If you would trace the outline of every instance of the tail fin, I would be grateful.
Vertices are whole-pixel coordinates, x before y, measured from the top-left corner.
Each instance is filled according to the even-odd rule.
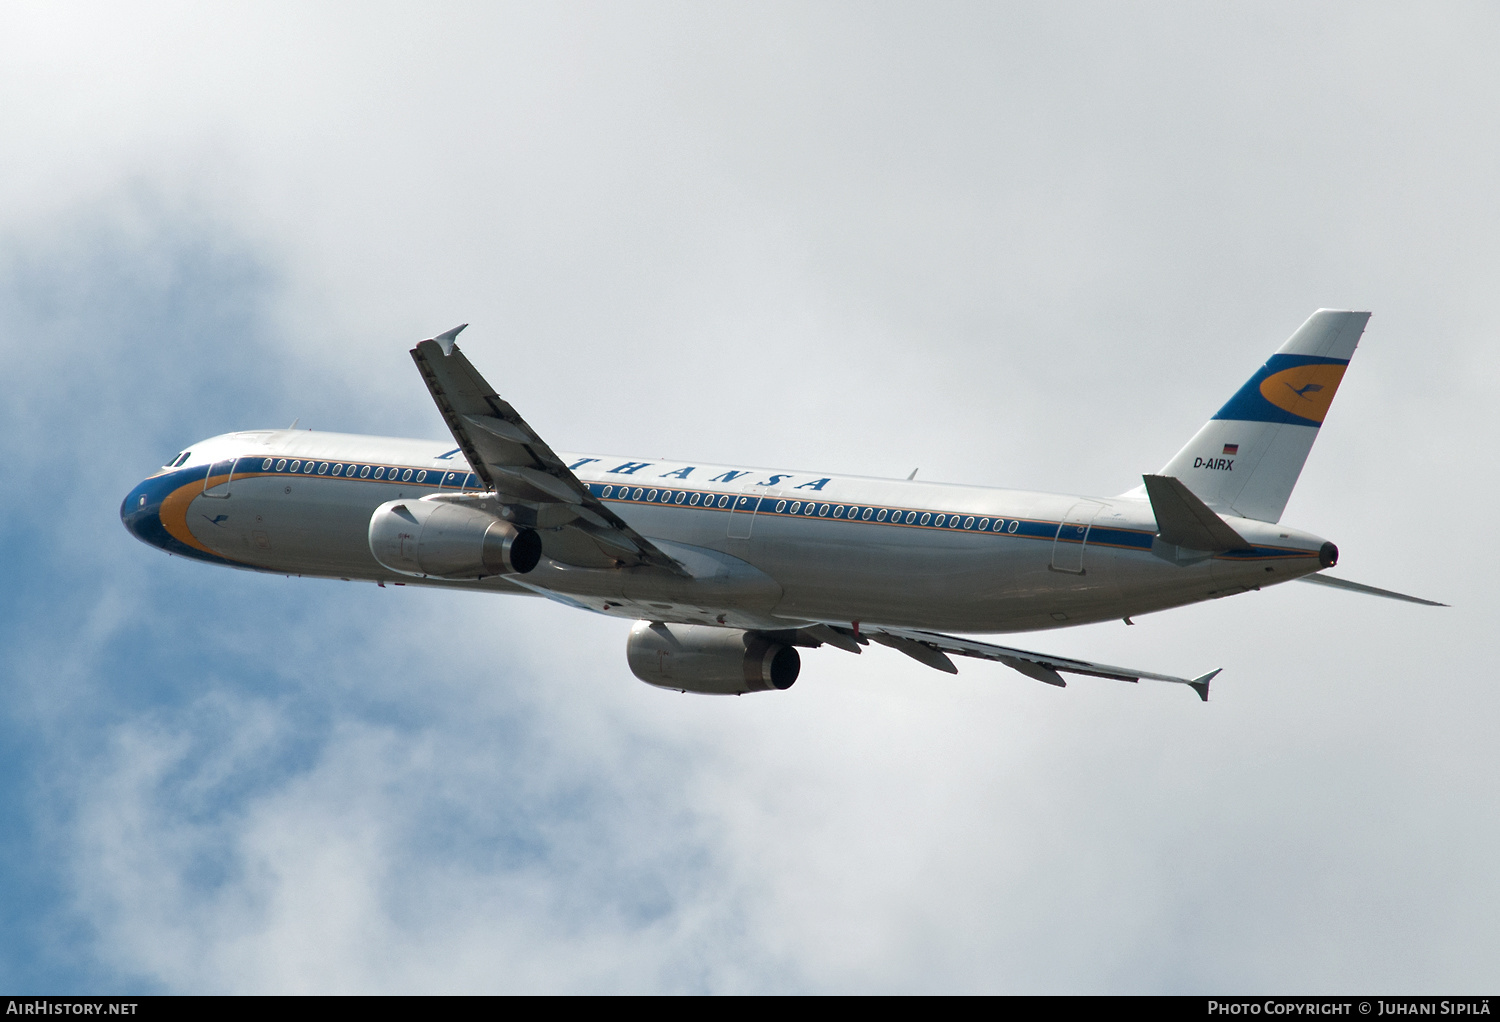
[[[1367,322],[1369,312],[1317,310],[1158,474],[1179,479],[1216,512],[1271,522],[1279,520]]]

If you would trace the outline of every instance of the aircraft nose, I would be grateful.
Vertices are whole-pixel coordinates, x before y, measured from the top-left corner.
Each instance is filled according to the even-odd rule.
[[[160,519],[161,502],[164,494],[158,492],[160,487],[153,485],[154,480],[148,479],[132,488],[123,499],[120,511],[120,517],[125,528],[140,540],[154,546],[162,546],[166,534]]]

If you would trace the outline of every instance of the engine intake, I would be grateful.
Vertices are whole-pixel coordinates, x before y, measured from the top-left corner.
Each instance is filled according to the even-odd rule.
[[[740,694],[753,691],[786,690],[795,682],[800,671],[800,657],[795,647],[777,643],[754,632],[710,626],[640,622],[633,627],[627,643],[627,659],[632,673],[646,683],[663,688],[707,694]]]
[[[535,531],[516,526],[477,509],[447,502],[408,499],[388,502],[375,510],[369,523],[369,545],[374,558],[385,567],[400,574],[457,579],[466,579],[505,574],[523,574],[533,570],[541,558],[542,540]]]

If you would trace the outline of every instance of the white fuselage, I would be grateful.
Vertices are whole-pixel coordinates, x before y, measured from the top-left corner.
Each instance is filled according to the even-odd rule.
[[[465,581],[411,578],[376,562],[367,539],[371,514],[384,502],[483,488],[451,443],[280,429],[222,435],[195,445],[187,458],[140,483],[125,499],[121,517],[137,537],[175,553],[259,571],[541,595],[620,617],[774,630],[809,622],[874,624],[973,632],[1025,631],[1126,617],[1255,589],[1318,571],[1322,539],[1269,522],[1225,517],[1255,549],[1210,555],[1162,545],[1146,498],[1089,497],[601,455],[561,454],[576,476],[621,519],[689,569],[691,578],[613,564],[595,549],[540,526],[545,556],[531,573]]]

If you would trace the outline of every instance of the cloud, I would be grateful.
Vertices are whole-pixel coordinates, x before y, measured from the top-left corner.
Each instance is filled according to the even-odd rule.
[[[1470,989],[1496,954],[1492,743],[1493,557],[1471,528],[1495,496],[1482,448],[1495,387],[1488,223],[1485,18],[1237,12],[909,10],[521,8],[354,17],[329,9],[7,11],[0,279],[11,570],[0,604],[10,698],[2,727],[7,980],[12,988],[197,990],[1100,991]],[[130,540],[115,517],[125,489],[186,443],[230,429],[276,425],[442,436],[404,352],[411,340],[469,318],[468,353],[556,446],[695,456],[1088,492],[1117,492],[1160,463],[1315,305],[1371,305],[1375,318],[1287,515],[1339,542],[1349,576],[1454,602],[1441,613],[1291,586],[1119,624],[1014,638],[1018,645],[1185,673],[1226,666],[1208,707],[1175,689],[1081,680],[1060,693],[984,664],[941,678],[886,650],[810,653],[800,683],[785,695],[696,700],[639,686],[623,666],[624,625],[539,602],[250,575],[167,558]]]

